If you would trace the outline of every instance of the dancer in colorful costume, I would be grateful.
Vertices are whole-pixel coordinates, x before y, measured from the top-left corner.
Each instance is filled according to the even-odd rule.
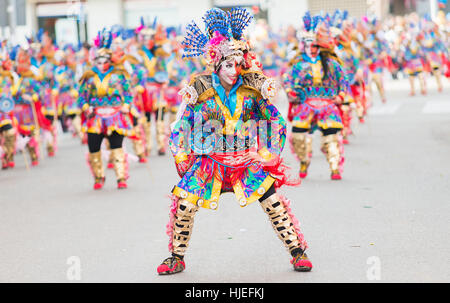
[[[425,28],[423,33],[422,48],[426,62],[429,67],[430,71],[433,75],[435,77],[439,93],[442,92],[443,88],[442,81],[442,66],[445,64],[443,59],[448,51],[440,38],[440,34],[437,25],[431,21],[425,20]]]
[[[59,119],[62,125],[64,124],[62,121],[62,106],[59,106],[58,101],[58,90],[55,89],[54,72],[55,68],[54,59],[55,48],[49,36],[41,29],[35,37],[34,39],[29,39],[30,47],[32,52],[31,63],[31,69],[35,75],[36,80],[40,82],[41,89],[39,92],[39,97],[42,103],[42,112],[47,120],[51,121],[51,127],[49,128],[43,129],[43,135],[47,145],[47,153],[49,157],[54,157],[57,147],[57,132],[56,125]]]
[[[110,49],[112,38],[111,32],[104,30],[95,39],[95,50],[94,67],[85,73],[81,79],[79,97],[78,101],[82,109],[85,113],[86,119],[83,125],[83,131],[87,132],[89,152],[88,157],[88,162],[95,180],[94,189],[101,189],[105,181],[104,169],[101,154],[101,143],[105,137],[108,139],[111,150],[117,181],[117,185],[119,189],[127,188],[128,170],[128,165],[127,156],[124,151],[122,145],[125,136],[133,135],[132,126],[128,115],[132,98],[130,91],[128,76],[127,72],[114,67],[111,60],[112,54]]]
[[[242,208],[258,200],[268,216],[276,233],[293,257],[291,261],[296,271],[310,271],[312,266],[304,251],[307,247],[296,220],[290,209],[288,200],[277,193],[276,189],[288,182],[281,161],[280,155],[284,146],[286,133],[285,122],[276,108],[268,99],[274,91],[274,81],[265,77],[260,70],[250,62],[248,45],[241,35],[253,17],[243,8],[233,8],[229,14],[216,8],[207,11],[204,20],[207,31],[206,36],[194,22],[188,25],[185,40],[185,56],[198,56],[204,54],[208,59],[209,71],[201,75],[194,76],[189,85],[182,90],[183,104],[179,112],[178,120],[173,124],[170,145],[181,180],[173,190],[173,198],[167,230],[170,237],[169,249],[172,255],[156,269],[160,275],[180,273],[185,267],[184,256],[188,246],[193,227],[194,217],[199,208],[217,210],[220,195],[224,192],[234,192]],[[260,131],[256,132],[257,125]]]
[[[371,20],[373,21],[365,20],[364,25],[366,28],[364,32],[364,57],[368,66],[369,66],[371,79],[373,83],[375,83],[383,103],[386,103],[386,93],[384,88],[383,73],[386,67],[387,57],[387,50],[389,49],[386,42],[383,37],[383,33],[381,27],[381,22],[376,19]]]
[[[142,17],[140,26],[136,30],[141,45],[137,53],[141,63],[135,71],[140,74],[141,80],[141,86],[139,89],[141,96],[146,95],[143,99],[147,121],[145,125],[147,154],[151,153],[153,139],[151,136],[151,121],[153,115],[156,122],[156,138],[158,151],[158,155],[165,155],[167,142],[166,129],[164,121],[164,115],[167,110],[167,106],[164,96],[168,86],[169,80],[167,68],[167,61],[172,51],[170,42],[167,38],[167,34],[162,25],[157,23],[156,18],[151,26],[147,26]]]
[[[0,73],[0,151],[0,155],[2,163],[2,169],[14,168],[15,166],[14,158],[17,132],[16,129],[17,125],[17,121],[14,116],[14,102],[12,94],[12,89],[15,82],[15,78],[13,74],[13,63],[15,59],[18,47],[13,48],[9,55],[6,48],[6,44],[2,42],[2,50],[5,55],[1,60]]]
[[[75,54],[73,47],[71,45],[67,45],[64,49],[58,50],[55,53],[54,60],[55,64],[54,77],[54,89],[57,93],[58,112],[62,111],[60,114],[63,124],[66,129],[70,129],[74,137],[78,137],[82,139],[80,109],[77,102],[78,94],[78,89],[75,77],[75,69],[76,63],[74,58]]]
[[[303,18],[304,24],[304,30],[302,34],[303,52],[296,58],[297,62],[285,76],[285,89],[289,99],[289,111],[288,118],[292,123],[293,127],[292,142],[292,148],[300,162],[300,178],[306,178],[311,159],[308,141],[308,133],[316,126],[320,129],[323,135],[323,142],[322,149],[325,153],[330,166],[332,180],[341,180],[341,176],[343,159],[342,154],[343,148],[339,134],[343,127],[341,116],[337,105],[343,103],[349,88],[345,73],[334,52],[334,45],[328,29],[320,16],[312,16],[307,12]]]
[[[410,36],[405,40],[405,44],[403,49],[404,59],[404,70],[409,78],[411,91],[410,92],[410,96],[415,96],[415,82],[416,76],[419,80],[422,95],[423,94],[426,95],[426,86],[425,77],[423,71],[424,55],[422,51],[418,35],[410,32]]]
[[[328,23],[332,37],[333,37],[335,45],[335,52],[340,61],[339,61],[344,69],[348,84],[349,91],[347,91],[343,102],[337,105],[339,109],[343,124],[342,135],[344,144],[349,144],[348,137],[353,133],[351,128],[352,114],[352,106],[355,102],[354,93],[359,93],[361,89],[359,88],[360,82],[357,81],[357,77],[359,68],[359,62],[354,53],[351,43],[351,28],[349,22],[346,21],[348,15],[348,11],[341,12],[340,10],[336,10],[332,17],[329,17]]]
[[[53,128],[51,122],[42,115],[42,106],[40,96],[42,89],[41,83],[31,69],[31,57],[29,52],[19,48],[16,61],[17,63],[16,71],[18,75],[18,79],[12,88],[12,94],[15,103],[14,114],[18,124],[18,131],[20,135],[26,138],[27,142],[27,149],[30,155],[32,166],[39,165],[40,135],[40,130],[42,129],[47,132],[51,132]]]

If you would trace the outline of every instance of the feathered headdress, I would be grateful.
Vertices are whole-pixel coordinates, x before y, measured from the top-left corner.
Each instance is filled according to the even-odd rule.
[[[110,49],[113,38],[112,32],[104,28],[101,32],[99,31],[95,39],[94,40],[94,46],[96,51],[95,54],[95,58],[106,56],[109,57],[111,56],[111,51]]]
[[[311,16],[308,10],[303,17],[303,30],[300,35],[301,39],[306,42],[312,42],[324,48],[332,48],[332,41],[331,37],[330,28],[327,22],[331,22],[331,16],[323,17],[320,15]]]
[[[238,7],[232,8],[229,13],[217,8],[209,9],[202,18],[206,29],[206,34],[202,32],[196,23],[193,20],[186,28],[186,35],[182,44],[184,47],[184,53],[183,58],[190,57],[194,57],[202,55],[206,58],[207,62],[210,66],[217,67],[222,61],[231,56],[244,56],[244,51],[248,50],[248,44],[243,38],[243,32],[250,23],[253,17],[246,9]]]
[[[149,22],[145,22],[144,18],[145,17],[141,16],[140,21],[140,25],[136,28],[135,33],[138,35],[153,35],[156,33],[157,27],[157,17],[155,17],[151,23]]]

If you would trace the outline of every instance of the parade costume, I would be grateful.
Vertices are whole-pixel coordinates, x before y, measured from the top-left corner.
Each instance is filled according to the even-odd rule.
[[[422,48],[426,62],[429,67],[430,72],[432,73],[436,80],[439,92],[442,92],[443,88],[442,83],[442,66],[444,65],[444,61],[446,49],[441,40],[436,38],[440,33],[431,29],[426,29],[424,35],[422,42]]]
[[[43,129],[43,134],[47,147],[47,153],[49,157],[54,157],[57,147],[57,132],[56,125],[59,120],[63,126],[62,117],[62,106],[59,106],[58,101],[58,91],[54,86],[55,84],[53,74],[54,76],[55,65],[53,60],[54,52],[55,52],[54,47],[49,36],[41,29],[34,39],[29,39],[30,47],[32,51],[31,64],[31,69],[35,75],[36,82],[37,80],[41,88],[39,92],[39,97],[42,104],[42,113],[51,123],[51,127]]]
[[[162,25],[157,23],[156,18],[151,26],[147,26],[142,17],[140,26],[136,30],[141,45],[136,55],[140,63],[135,70],[140,79],[139,96],[142,100],[147,121],[144,125],[146,137],[146,145],[147,154],[151,153],[153,140],[152,135],[152,120],[155,120],[158,155],[164,155],[166,151],[167,139],[166,128],[164,118],[167,111],[167,107],[165,95],[168,87],[169,79],[167,67],[168,59],[172,52],[172,47],[170,42],[167,38],[167,34]]]
[[[18,131],[20,135],[26,138],[27,142],[27,149],[30,155],[33,166],[38,166],[40,145],[40,130],[42,129],[48,133],[53,129],[50,121],[43,116],[42,111],[42,106],[40,98],[40,94],[42,87],[36,76],[31,70],[31,59],[30,55],[27,51],[20,49],[17,56],[17,69],[18,79],[12,89],[12,93],[15,103],[14,114],[18,124]]]
[[[290,100],[288,119],[292,122],[293,130],[291,144],[294,152],[300,162],[300,177],[305,179],[310,162],[308,143],[308,133],[316,127],[320,129],[323,134],[323,142],[322,147],[330,166],[332,180],[341,180],[343,157],[343,148],[339,133],[342,129],[343,125],[338,105],[344,101],[349,88],[345,73],[333,50],[334,46],[328,29],[320,16],[311,17],[308,11],[303,19],[305,31],[301,34],[305,47],[305,52],[300,53],[296,60],[297,62],[285,76],[285,88]]]
[[[328,18],[327,23],[330,27],[330,31],[336,45],[334,49],[337,56],[342,64],[348,83],[348,89],[342,103],[338,104],[339,111],[342,119],[343,127],[342,131],[343,141],[344,144],[349,144],[348,137],[353,133],[351,128],[352,114],[352,106],[360,93],[362,84],[362,79],[358,79],[359,69],[359,61],[355,55],[351,43],[351,32],[352,30],[350,24],[346,21],[348,13],[347,11],[342,12],[337,9],[331,18],[327,13]]]
[[[1,59],[0,76],[0,150],[0,155],[2,163],[2,169],[14,168],[15,164],[14,159],[17,131],[16,133],[17,121],[14,116],[14,102],[12,94],[12,88],[15,82],[11,69],[12,69],[12,61],[15,59],[17,48],[14,48],[9,56]]]
[[[74,137],[78,137],[82,140],[83,135],[81,131],[81,110],[78,105],[77,101],[78,95],[78,88],[75,77],[76,62],[75,61],[75,53],[72,46],[68,45],[62,50],[58,50],[55,54],[55,64],[56,66],[54,72],[54,89],[57,93],[58,112],[60,112],[63,128],[71,131]]]
[[[366,22],[366,26],[370,28],[367,34],[364,38],[364,57],[368,65],[370,70],[371,80],[375,84],[377,88],[382,101],[384,103],[386,102],[386,98],[383,77],[383,72],[386,67],[387,53],[388,47],[386,41],[383,39],[379,21],[375,19],[370,22]]]
[[[274,191],[288,181],[280,157],[285,141],[285,123],[278,111],[267,99],[274,91],[273,81],[265,77],[258,68],[253,67],[248,58],[248,44],[242,39],[242,32],[251,20],[250,14],[244,9],[234,7],[229,15],[222,10],[214,8],[208,11],[204,17],[207,31],[206,36],[194,22],[188,25],[185,40],[185,57],[204,55],[208,58],[209,72],[193,77],[189,85],[182,90],[183,104],[179,112],[178,120],[173,124],[170,145],[181,180],[174,188],[167,232],[170,238],[169,249],[173,255],[162,262],[157,270],[160,275],[177,273],[185,269],[184,257],[192,231],[195,213],[201,208],[217,209],[220,195],[224,192],[234,192],[241,208],[259,200],[263,210],[267,213],[275,231],[293,257],[292,263],[296,271],[309,271],[313,267],[304,252],[307,246],[299,229],[298,224],[289,207],[289,201]],[[252,137],[252,127],[241,127],[252,120],[261,126],[266,122],[270,124],[269,131],[265,130]],[[214,123],[215,139],[211,139],[212,129],[208,127],[208,123]],[[270,143],[264,146],[264,136]],[[233,80],[228,81],[226,74],[232,76]]]
[[[131,139],[133,149],[138,158],[140,163],[147,163],[147,158],[145,148],[145,133],[143,128],[145,116],[142,108],[139,102],[140,101],[138,89],[139,83],[135,81],[136,77],[131,76],[130,81],[131,94],[133,98],[133,102],[130,105],[130,112],[129,117],[132,122],[134,135]],[[130,53],[126,53],[127,41],[123,39],[127,37],[125,30],[120,26],[113,35],[113,39],[111,47],[112,53],[112,61],[115,67],[115,68],[127,71],[129,75],[133,75],[134,68],[139,62],[137,58]],[[112,154],[111,152],[108,163],[108,168],[114,168]],[[107,144],[107,148],[110,149],[109,144]]]
[[[94,189],[99,189],[103,187],[105,178],[100,148],[103,138],[107,138],[110,145],[114,168],[117,179],[117,184],[119,189],[127,187],[128,171],[128,164],[127,157],[122,147],[124,137],[133,135],[132,125],[128,114],[132,98],[130,92],[128,76],[126,71],[114,67],[111,63],[111,53],[110,48],[112,37],[110,32],[103,30],[97,37],[95,41],[96,50],[94,67],[83,75],[80,82],[79,103],[86,116],[82,129],[88,134],[88,143],[89,149],[88,162],[95,180]]]

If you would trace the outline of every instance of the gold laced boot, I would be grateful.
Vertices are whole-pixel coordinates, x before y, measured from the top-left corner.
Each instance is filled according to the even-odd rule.
[[[299,174],[301,178],[306,178],[307,174],[307,171],[310,164],[310,159],[308,153],[313,150],[312,149],[312,138],[310,138],[310,145],[308,148],[308,134],[306,133],[293,133],[292,136],[292,140],[293,148],[296,154],[300,161],[300,172]]]
[[[260,203],[264,211],[269,217],[272,226],[279,239],[281,240],[286,248],[293,257],[291,263],[293,264],[295,271],[309,271],[312,269],[312,265],[307,256],[301,248],[303,245],[300,240],[300,236],[295,228],[294,224],[287,208],[283,202],[275,194]]]
[[[136,139],[132,140],[132,143],[133,149],[135,153],[139,158],[139,162],[142,163],[146,163],[147,161],[145,154],[145,148],[141,139],[139,138],[140,139]],[[136,134],[139,134],[140,136],[140,131],[141,127],[140,126],[136,126],[135,129]]]
[[[3,169],[12,168],[15,166],[14,159],[15,146],[16,138],[16,134],[14,128],[5,131],[3,137],[4,135],[4,146],[3,146],[5,153],[4,151],[4,156],[2,160],[2,167]]]
[[[123,189],[127,188],[127,184],[126,182],[128,178],[128,164],[126,158],[125,152],[124,152],[123,148],[119,148],[115,149],[111,149],[111,156],[113,163],[116,176],[117,177],[118,189]]]
[[[183,258],[188,247],[190,238],[192,233],[195,213],[198,211],[199,207],[185,200],[179,200],[178,205],[173,224],[172,247],[172,256],[164,260],[162,264],[157,268],[158,274],[165,275],[179,273],[185,269],[185,265]]]
[[[153,145],[153,143],[151,133],[151,121],[146,121],[143,125],[145,135],[145,139],[146,143],[145,150],[147,156],[150,156]]]
[[[101,151],[94,153],[89,153],[89,162],[92,173],[95,179],[94,189],[97,190],[102,188],[104,184],[105,180],[104,171],[101,155]]]
[[[165,125],[164,121],[157,121],[156,124],[156,131],[158,150],[158,155],[165,155],[166,134],[165,131]]]
[[[29,153],[32,164],[32,166],[37,166],[39,163],[39,133],[35,130],[33,130],[30,135],[31,136],[30,140],[27,144],[27,149]]]
[[[323,144],[323,146],[326,151],[326,156],[330,166],[331,172],[331,176],[332,180],[341,180],[342,178],[339,169],[339,164],[341,159],[338,136],[339,135],[335,134],[333,135],[328,135],[323,137],[324,146]]]
[[[78,115],[76,115],[72,121],[72,124],[76,134],[80,139],[83,139],[83,136],[81,122],[81,117]]]

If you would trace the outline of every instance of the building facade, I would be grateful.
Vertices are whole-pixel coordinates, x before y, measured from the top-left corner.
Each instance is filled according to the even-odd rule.
[[[9,38],[18,43],[25,43],[25,37],[37,32],[38,28],[43,28],[59,43],[75,43],[87,41],[91,41],[102,28],[118,24],[128,28],[133,28],[137,26],[141,17],[151,20],[156,17],[164,24],[168,26],[177,26],[195,20],[201,23],[201,17],[205,10],[215,6],[226,9],[239,5],[249,8],[260,18],[266,19],[269,25],[276,29],[283,28],[288,25],[301,26],[301,17],[308,9],[313,13],[332,12],[336,9],[347,9],[352,16],[360,17],[369,13],[382,18],[390,14],[403,14],[415,11],[423,14],[432,12],[434,6],[437,10],[437,0],[192,0],[188,1],[182,0],[61,0],[0,0],[0,5],[3,3],[9,16],[4,17],[8,22],[2,24],[0,34],[1,38]],[[17,24],[17,18],[13,17],[14,11],[11,7],[15,8],[18,14],[22,16],[23,24]]]

